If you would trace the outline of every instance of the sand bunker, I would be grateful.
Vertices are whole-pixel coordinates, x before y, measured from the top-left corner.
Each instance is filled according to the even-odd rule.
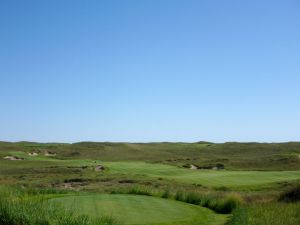
[[[29,156],[36,156],[40,155],[36,152],[31,152],[33,153],[28,153]]]
[[[24,158],[17,157],[15,156],[5,156],[4,159],[9,160],[17,161],[24,160]]]
[[[73,187],[71,183],[64,183],[63,182],[62,187],[68,189],[73,189]]]
[[[44,155],[47,156],[56,156],[56,153],[54,152],[46,151]]]
[[[215,164],[217,165],[211,166],[200,166],[192,164],[191,163],[188,167],[188,164],[187,164],[182,167],[189,168],[192,170],[220,170],[225,169],[225,166],[223,164],[219,163]]]
[[[95,167],[95,171],[101,171],[105,170],[105,167],[101,165],[99,165]]]
[[[192,170],[197,170],[198,168],[199,167],[192,164],[190,166],[191,171]]]

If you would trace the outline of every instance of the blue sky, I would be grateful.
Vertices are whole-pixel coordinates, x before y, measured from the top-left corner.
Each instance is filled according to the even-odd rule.
[[[179,0],[115,1],[11,1],[0,1],[0,140],[15,141],[23,140],[48,142],[105,141],[124,141],[137,142],[160,141],[196,141],[205,140],[218,142],[231,141],[260,141],[267,142],[300,141],[300,2],[295,0],[277,1],[232,1],[212,0],[197,1]]]

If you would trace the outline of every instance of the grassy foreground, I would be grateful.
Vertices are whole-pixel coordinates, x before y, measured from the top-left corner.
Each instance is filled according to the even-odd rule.
[[[183,225],[187,224],[220,225],[226,221],[227,216],[215,213],[209,209],[177,201],[172,200],[140,195],[108,194],[97,194],[99,195],[73,196],[63,197],[52,199],[51,202],[57,202],[62,204],[67,208],[74,208],[75,212],[87,215],[93,218],[96,218],[102,215],[108,216],[112,216],[118,220],[123,222],[126,224],[148,224],[165,225],[174,224]]]
[[[110,217],[100,216],[97,218],[91,218],[86,215],[79,215],[74,211],[69,208],[65,207],[61,204],[53,202],[49,202],[45,196],[38,194],[29,194],[25,191],[21,189],[8,189],[4,187],[0,187],[0,225],[119,225],[119,223],[114,219]]]

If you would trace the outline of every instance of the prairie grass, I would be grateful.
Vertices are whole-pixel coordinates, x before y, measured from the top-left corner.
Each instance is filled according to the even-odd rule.
[[[287,190],[281,193],[281,195],[279,197],[279,201],[288,202],[300,202],[300,184],[295,185],[297,186],[293,186],[291,187]]]
[[[242,198],[237,194],[215,195],[217,194],[205,194],[197,192],[191,192],[193,191],[185,192],[179,191],[175,192],[175,193],[169,190],[163,190],[159,191],[155,190],[155,191],[148,188],[145,188],[138,186],[128,189],[116,189],[110,193],[113,194],[130,194],[139,195],[154,196],[163,198],[172,199],[183,202],[208,208],[218,213],[227,214],[231,213],[234,209],[243,203]]]
[[[285,203],[269,203],[265,204],[246,206],[234,210],[233,215],[231,219],[227,225],[296,225],[300,224],[300,204],[298,203],[291,204]]]
[[[59,204],[55,203],[51,203],[41,195],[37,195],[33,198],[29,198],[27,190],[18,189],[12,190],[2,187],[0,191],[0,225],[116,225],[118,224],[113,218],[109,217],[102,217],[98,219],[92,219],[85,215],[76,215],[72,210],[66,209]],[[30,190],[29,192],[31,195],[32,193]]]
[[[221,196],[205,194],[202,194],[194,192],[185,193],[181,192],[177,192],[174,197],[174,199],[180,201],[192,204],[197,205],[211,209],[218,213],[228,214],[232,212],[235,208],[242,204],[243,200],[242,199],[239,195],[235,194],[229,194],[225,196]]]

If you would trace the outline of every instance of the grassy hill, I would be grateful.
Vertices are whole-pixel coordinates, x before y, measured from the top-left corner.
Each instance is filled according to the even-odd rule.
[[[58,154],[55,158],[62,159],[93,159],[105,161],[135,161],[158,162],[182,166],[186,163],[193,163],[201,166],[214,165],[217,163],[223,163],[227,169],[241,170],[300,170],[299,160],[300,150],[300,143],[296,142],[284,143],[225,143],[221,144],[201,142],[197,143],[107,143],[85,142],[69,144],[46,143],[48,144],[22,142],[14,143],[0,142],[0,154],[1,158],[13,151],[21,151],[26,152],[39,151],[41,152],[52,151]]]

